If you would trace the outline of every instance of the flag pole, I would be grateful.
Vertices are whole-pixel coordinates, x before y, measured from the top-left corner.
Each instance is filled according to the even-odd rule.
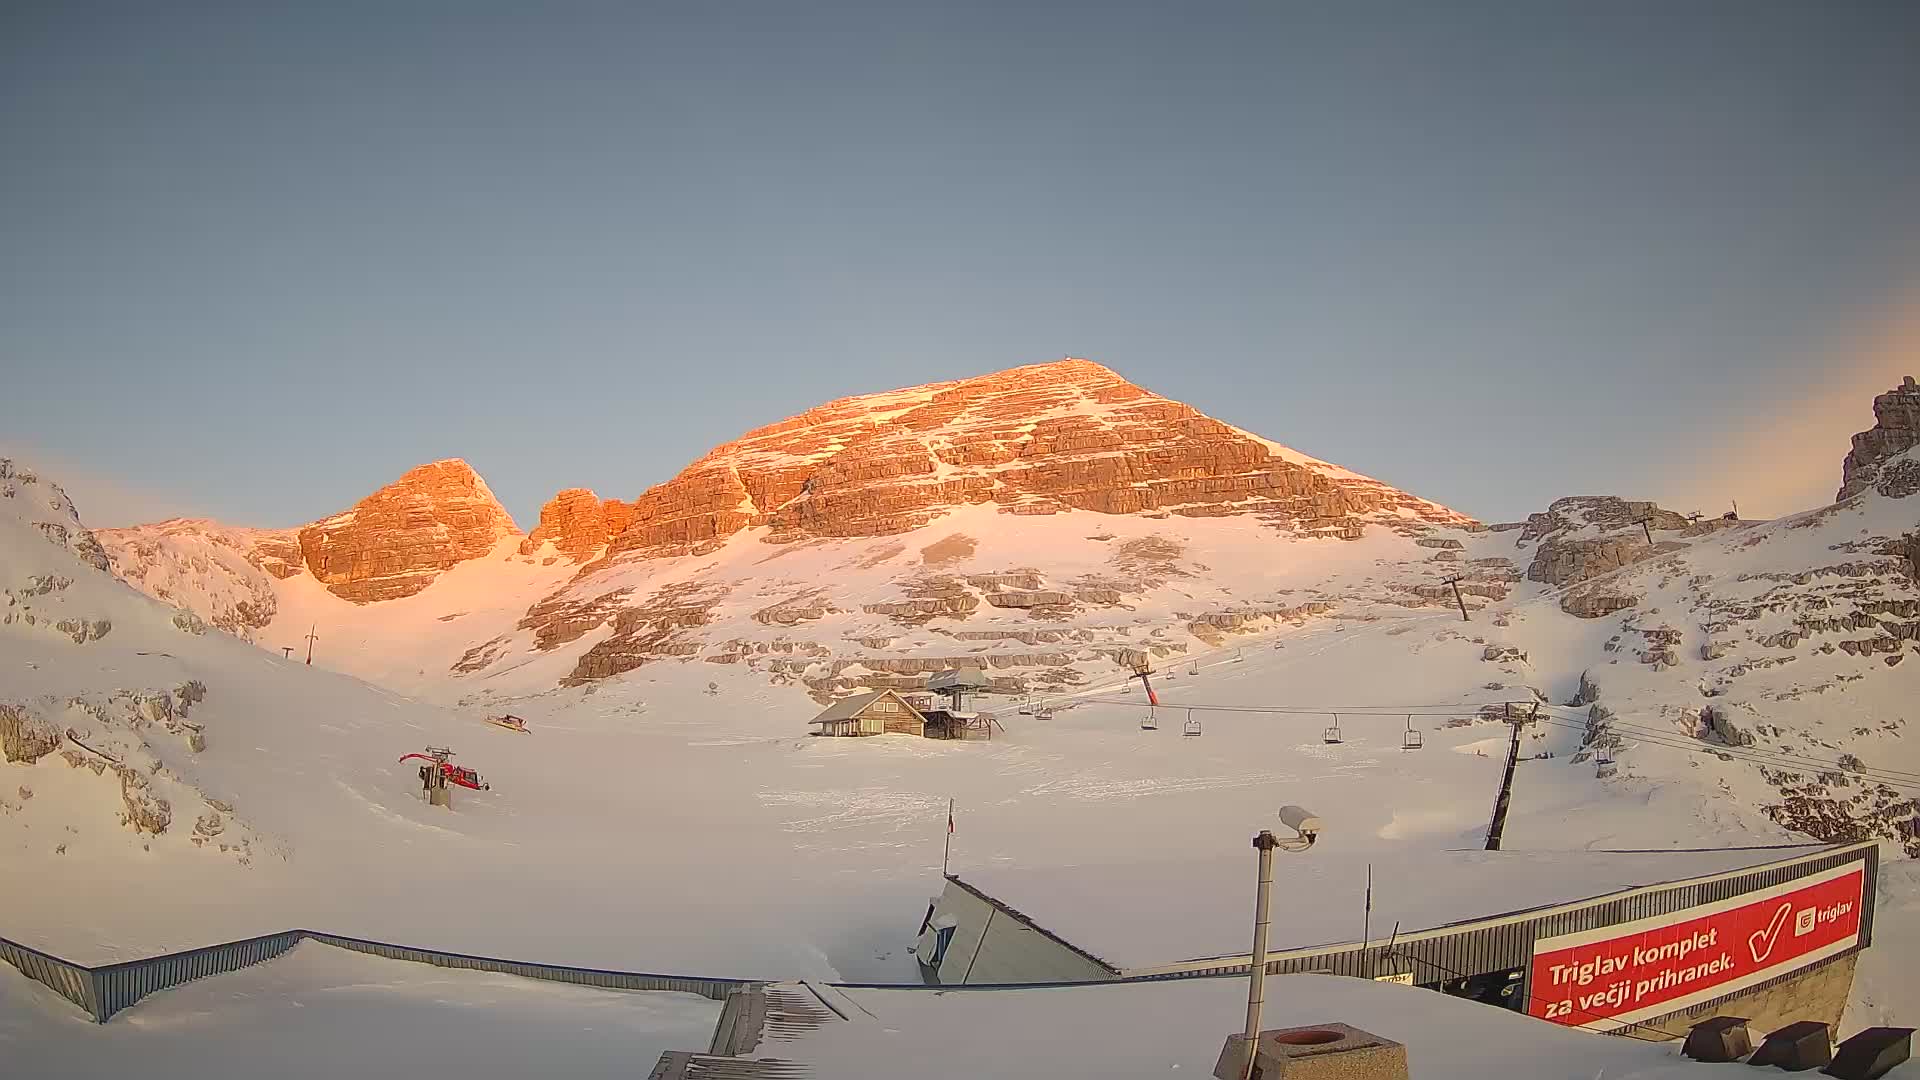
[[[943,851],[943,877],[947,876],[950,858],[951,838],[954,831],[954,800],[950,797],[945,840]]]

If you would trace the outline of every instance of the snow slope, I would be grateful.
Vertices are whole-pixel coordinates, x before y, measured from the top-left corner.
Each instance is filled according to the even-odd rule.
[[[27,517],[0,519],[0,579],[21,618],[0,628],[9,702],[28,704],[57,731],[80,724],[67,699],[94,700],[84,740],[134,766],[172,807],[172,827],[155,838],[132,831],[117,771],[69,765],[61,752],[0,769],[0,874],[42,884],[10,898],[1,933],[95,962],[295,926],[552,962],[762,978],[916,979],[905,945],[937,881],[949,798],[958,804],[954,870],[1091,865],[1139,869],[1139,903],[1176,909],[1154,866],[1245,855],[1246,839],[1288,801],[1308,805],[1333,825],[1326,842],[1349,865],[1478,846],[1505,752],[1504,702],[1529,714],[1506,846],[1516,852],[1686,848],[1871,836],[1910,845],[1920,759],[1904,729],[1920,670],[1904,628],[1919,597],[1903,550],[1917,504],[1869,492],[1841,505],[1770,523],[1654,529],[1650,556],[1560,586],[1526,577],[1553,544],[1642,538],[1640,527],[1569,510],[1559,522],[1490,531],[1370,527],[1359,541],[1284,538],[1248,519],[1064,513],[1029,519],[966,506],[906,535],[768,545],[750,528],[703,554],[614,560],[591,571],[503,545],[403,599],[353,606],[297,577],[275,582],[276,615],[255,649],[92,570]],[[991,743],[807,739],[804,724],[824,699],[857,686],[911,679],[962,660],[983,664],[1009,694],[988,701],[1005,728]],[[490,793],[457,792],[451,812],[423,806],[400,752],[447,744],[494,784]],[[1863,1017],[1910,1017],[1920,1005],[1878,945],[1862,963]],[[182,723],[139,718],[138,695],[196,682],[207,689]],[[1141,731],[1144,697],[1128,673],[1143,658],[1156,665],[1160,728]],[[213,843],[193,844],[191,826],[217,799],[234,807]],[[317,622],[316,668],[282,658],[277,647]],[[1899,942],[1906,904],[1883,899],[1883,940]],[[1462,622],[1444,578],[1464,572],[1472,621]],[[529,736],[480,723],[505,708],[531,721]],[[1048,719],[1018,713],[1016,690],[1050,706]],[[1421,751],[1399,749],[1409,724],[1426,736]],[[1618,758],[1614,776],[1595,774],[1599,748]],[[1594,596],[1626,605],[1587,619]],[[1190,706],[1205,734],[1179,734]],[[1321,740],[1336,714],[1346,740]]]
[[[899,1075],[899,1062],[912,1061],[912,1075],[929,1080],[969,1080],[984,1076],[1040,1076],[1070,1078],[1210,1077],[1227,1035],[1241,1029],[1247,985],[1239,979],[1200,979],[1130,985],[982,992],[879,990],[822,991],[849,1019],[791,1025],[760,1045],[753,1057],[802,1063],[816,1076],[862,1078]],[[1577,1032],[1457,998],[1408,987],[1331,976],[1289,975],[1267,980],[1263,1030],[1343,1022],[1404,1044],[1411,1076],[1426,1080],[1474,1080],[1493,1075],[1539,1080],[1688,1080],[1711,1068],[1679,1056],[1677,1045]],[[1895,1080],[1911,1080],[1920,1070],[1908,1063],[1887,1074]],[[775,991],[808,994],[806,987],[776,987]]]

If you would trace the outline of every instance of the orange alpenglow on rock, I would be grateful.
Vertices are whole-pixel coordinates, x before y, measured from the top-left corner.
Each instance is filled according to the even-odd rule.
[[[756,430],[717,448],[630,504],[601,500],[585,489],[565,490],[548,503],[526,550],[551,539],[558,551],[580,562],[605,543],[608,553],[678,554],[708,550],[746,527],[767,526],[769,541],[898,534],[929,524],[952,506],[990,503],[1011,514],[1051,514],[1074,509],[1113,514],[1208,516],[1250,514],[1292,534],[1357,538],[1368,519],[1428,524],[1471,524],[1469,517],[1272,443],[1134,385],[1090,360],[1068,359],[972,378],[841,399]]]
[[[633,516],[633,504],[614,499],[602,500],[591,489],[573,488],[562,491],[542,507],[539,523],[519,548],[522,554],[534,554],[542,544],[551,542],[559,553],[582,562],[626,529]]]
[[[444,571],[461,562],[486,555],[502,540],[521,533],[479,475],[462,459],[449,459],[419,466],[344,512],[299,529],[298,546],[307,569],[337,597],[360,603],[407,597],[427,587]]]

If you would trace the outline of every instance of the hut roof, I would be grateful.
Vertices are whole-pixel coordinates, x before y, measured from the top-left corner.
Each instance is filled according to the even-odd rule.
[[[836,701],[812,719],[809,723],[821,723],[851,719],[880,698],[890,696],[899,700],[904,707],[917,713],[897,692],[890,690],[881,690],[853,696]]]

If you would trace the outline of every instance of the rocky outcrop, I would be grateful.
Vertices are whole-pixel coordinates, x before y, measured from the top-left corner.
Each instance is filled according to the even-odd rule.
[[[1529,580],[1560,586],[1577,583],[1616,570],[1659,554],[1662,549],[1645,544],[1643,540],[1620,537],[1589,540],[1549,541],[1539,547],[1528,570]]]
[[[207,520],[172,519],[152,524],[122,529],[102,529],[98,534],[117,576],[159,600],[190,608],[214,627],[247,639],[270,623],[279,610],[275,583],[306,571],[296,529],[266,530],[231,527]],[[204,632],[204,625],[180,624],[187,632]]]
[[[1255,515],[1290,533],[1356,538],[1367,521],[1465,526],[1471,519],[1372,480],[1275,445],[1141,389],[1096,363],[1070,359],[969,379],[842,399],[755,431],[711,451],[672,480],[650,489],[633,503],[627,524],[608,540],[611,555],[631,551],[674,554],[704,549],[752,526],[768,526],[771,541],[887,535],[919,528],[957,505],[991,503],[1010,513],[1057,513],[1071,508],[1112,514]],[[555,499],[553,535],[568,535],[567,519],[584,519],[575,532],[591,538],[593,513],[581,492]]]
[[[1734,523],[1717,521],[1704,522],[1691,519],[1647,501],[1632,501],[1610,496],[1575,496],[1554,501],[1545,513],[1533,514],[1521,528],[1519,545],[1537,544],[1527,572],[1527,579],[1563,588],[1684,547],[1682,540],[1657,537],[1661,531],[1691,538]]]
[[[602,500],[590,489],[574,488],[561,491],[542,507],[538,524],[521,545],[521,554],[534,554],[542,544],[551,543],[560,554],[577,562],[585,561],[626,530],[633,517],[634,505],[615,499]]]
[[[713,608],[727,595],[725,587],[696,582],[661,587],[638,606],[622,608],[612,618],[610,635],[583,653],[572,670],[561,682],[561,686],[573,686],[617,675],[656,660],[697,655],[705,645],[703,639],[686,631],[703,627],[710,621]]]
[[[22,516],[52,544],[65,548],[84,563],[100,571],[111,572],[107,555],[94,533],[82,524],[72,501],[58,484],[44,479],[32,470],[10,458],[0,457],[0,498],[15,500],[24,510]]]
[[[34,716],[23,706],[0,704],[0,758],[8,762],[31,764],[59,748],[62,740],[58,728]]]
[[[1902,497],[1920,487],[1920,465],[1907,461],[1908,468],[1891,469],[1893,475],[1882,478],[1883,467],[1892,459],[1920,444],[1920,387],[1912,376],[1907,376],[1901,385],[1874,398],[1874,427],[1852,436],[1852,447],[1843,462],[1843,482],[1835,501],[1847,499],[1886,480],[1890,490],[1881,493],[1894,497]]]
[[[500,540],[517,535],[519,530],[480,477],[463,460],[451,459],[417,467],[347,511],[299,529],[298,542],[306,568],[335,595],[359,603],[406,597],[428,587],[440,573],[463,561],[487,555]]]
[[[1573,530],[1587,529],[1602,533],[1630,529],[1640,533],[1640,522],[1644,520],[1651,531],[1684,531],[1692,524],[1686,516],[1661,508],[1654,502],[1622,499],[1614,496],[1571,496],[1555,500],[1545,512],[1531,515],[1521,527],[1520,543],[1526,543]],[[1510,525],[1494,526],[1495,531],[1514,528]]]

